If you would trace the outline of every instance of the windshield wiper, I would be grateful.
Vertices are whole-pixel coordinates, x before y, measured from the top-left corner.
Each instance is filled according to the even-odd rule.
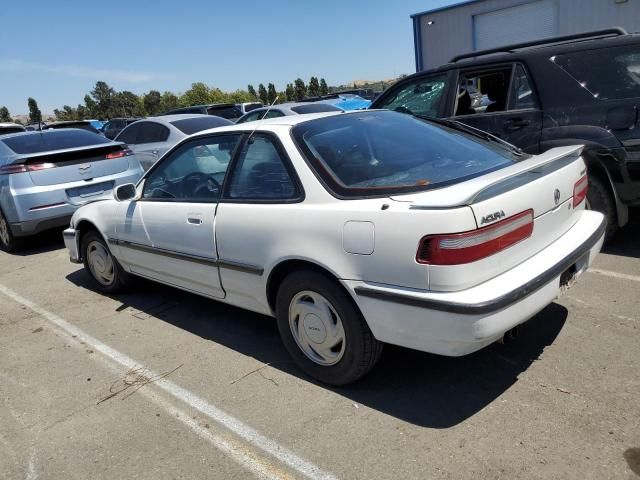
[[[413,115],[419,118],[438,124],[459,130],[489,141],[497,143],[505,147],[516,155],[521,156],[525,153],[518,147],[492,134],[456,120],[435,118],[422,115]]]

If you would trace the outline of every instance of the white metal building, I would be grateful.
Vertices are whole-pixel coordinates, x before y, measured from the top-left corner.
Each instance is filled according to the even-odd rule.
[[[448,62],[454,55],[552,36],[569,34],[618,26],[634,32],[640,30],[640,0],[470,0],[450,6],[413,15],[414,40],[417,71],[433,68]]]

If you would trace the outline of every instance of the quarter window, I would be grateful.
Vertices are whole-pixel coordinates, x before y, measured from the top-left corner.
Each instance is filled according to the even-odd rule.
[[[136,138],[138,135],[139,128],[139,124],[135,123],[130,125],[125,128],[117,135],[116,140],[129,144],[136,144]]]
[[[160,164],[152,170],[145,182],[142,199],[160,201],[173,201],[207,203],[215,203],[219,200],[221,189],[230,159],[240,139],[240,134],[201,138],[184,144],[162,160]]]
[[[258,135],[247,141],[240,154],[231,176],[228,192],[229,199],[255,200],[259,201],[288,200],[297,198],[299,193],[297,188],[285,166],[283,159],[273,141],[267,136]]]

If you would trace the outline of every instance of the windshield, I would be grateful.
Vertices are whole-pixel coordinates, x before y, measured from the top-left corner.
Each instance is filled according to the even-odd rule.
[[[108,144],[113,142],[102,136],[84,130],[76,129],[62,129],[60,130],[52,130],[40,132],[29,133],[2,139],[2,140],[10,149],[19,154],[28,154],[68,149],[95,145]]]
[[[381,195],[416,191],[439,187],[463,181],[508,166],[522,158],[501,146],[472,135],[410,116],[388,111],[370,111],[328,117],[303,123],[293,128],[293,136],[312,166],[331,191],[342,196]]]
[[[446,74],[438,74],[416,79],[403,85],[392,93],[385,96],[374,104],[372,108],[388,109],[406,113],[431,117],[440,117],[441,104],[445,96]]]

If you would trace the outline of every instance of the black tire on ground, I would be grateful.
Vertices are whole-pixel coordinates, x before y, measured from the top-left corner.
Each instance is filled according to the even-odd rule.
[[[617,215],[615,201],[610,191],[600,178],[595,176],[589,176],[589,183],[587,197],[587,208],[596,211],[603,213],[607,219],[606,240],[611,239],[619,229],[617,221]]]
[[[81,237],[81,252],[85,269],[97,289],[105,293],[113,294],[125,291],[130,287],[131,281],[131,276],[125,272],[115,257],[113,257],[106,243],[101,235],[94,230],[90,230]],[[94,250],[101,247],[104,253],[112,263],[112,277],[111,281],[106,281],[104,277],[100,278],[94,272],[89,264],[89,249]]]
[[[10,253],[14,253],[20,249],[22,245],[21,239],[14,236],[11,230],[9,223],[1,210],[0,211],[0,250]]]
[[[332,385],[339,386],[354,382],[369,372],[379,359],[384,344],[375,339],[358,308],[337,281],[317,272],[304,270],[292,273],[285,278],[279,288],[276,299],[276,317],[279,330],[283,343],[297,365],[308,374],[319,381]],[[321,365],[311,360],[301,349],[294,338],[290,327],[289,310],[292,301],[299,292],[310,291],[319,294],[329,301],[332,307],[342,321],[345,339],[345,349],[342,358],[336,363],[329,366]]]

